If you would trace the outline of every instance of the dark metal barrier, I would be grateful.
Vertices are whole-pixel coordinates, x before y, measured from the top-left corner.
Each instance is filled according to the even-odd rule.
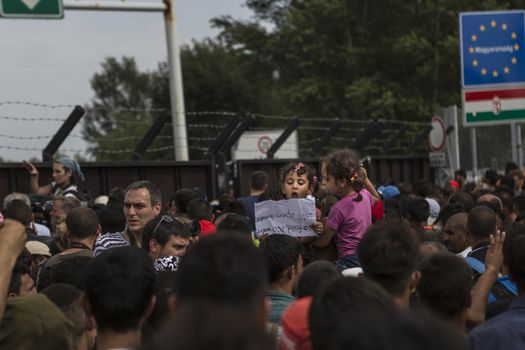
[[[407,182],[414,183],[421,179],[431,179],[432,174],[428,158],[422,157],[418,158],[412,157],[395,157],[384,156],[372,158],[368,171],[370,178],[374,184],[383,184],[393,180],[397,183],[402,182]],[[279,189],[279,182],[280,176],[279,171],[281,167],[290,162],[297,162],[297,160],[290,160],[275,159],[271,160],[249,160],[237,161],[236,164],[234,187],[236,194],[249,195],[249,182],[250,174],[256,170],[261,170],[266,172],[269,176],[269,190],[275,191]],[[318,159],[303,160],[304,163],[308,163],[319,171],[319,167]]]
[[[209,161],[171,162],[139,161],[131,161],[129,162],[112,162],[80,163],[81,167],[86,179],[80,186],[81,190],[89,190],[89,194],[94,197],[104,194],[108,194],[111,189],[115,187],[126,188],[130,183],[140,180],[149,180],[157,184],[162,192],[165,204],[176,190],[183,187],[198,187],[211,198],[213,198],[213,185],[211,181],[212,177],[210,173],[211,167]],[[29,192],[29,173],[18,163],[0,163],[0,200],[9,193],[14,191]],[[38,168],[40,185],[52,182],[52,163],[38,163],[34,165]]]
[[[80,163],[87,180],[80,186],[82,190],[89,190],[90,195],[94,197],[104,194],[108,194],[111,189],[118,186],[124,188],[131,183],[138,180],[149,180],[157,184],[162,191],[165,204],[176,190],[185,187],[198,187],[212,199],[217,197],[216,182],[211,161],[170,162],[136,161],[129,162],[110,162]],[[370,165],[369,176],[375,184],[384,183],[389,180],[413,183],[420,179],[430,179],[432,174],[428,158],[383,156],[373,158]],[[286,163],[297,160],[264,159],[262,160],[249,160],[237,161],[233,163],[234,189],[236,196],[249,194],[249,178],[252,171],[257,170],[267,171],[269,178],[270,189],[274,190],[278,189],[279,179],[279,169]],[[0,163],[0,200],[13,191],[29,192],[29,173],[18,163]],[[40,174],[40,185],[52,182],[52,162],[35,164]],[[318,159],[302,161],[318,167]]]

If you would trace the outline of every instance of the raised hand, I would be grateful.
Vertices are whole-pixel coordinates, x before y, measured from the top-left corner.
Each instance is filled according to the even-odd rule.
[[[27,171],[28,171],[31,176],[38,176],[38,174],[39,174],[37,169],[31,162],[24,160],[22,163],[22,164]]]

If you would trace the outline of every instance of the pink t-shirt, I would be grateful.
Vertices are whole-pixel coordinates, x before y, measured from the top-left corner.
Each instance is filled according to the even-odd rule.
[[[355,192],[339,200],[330,210],[326,223],[330,229],[336,231],[334,240],[339,258],[343,257],[350,254],[355,254],[357,246],[364,234],[366,230],[372,223],[371,214],[371,210],[373,203],[373,197],[365,188],[359,192],[362,196],[362,200],[358,202],[353,200],[358,196]]]

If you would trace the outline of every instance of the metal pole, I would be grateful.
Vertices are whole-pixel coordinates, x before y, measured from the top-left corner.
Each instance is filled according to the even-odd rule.
[[[510,126],[511,136],[511,148],[512,160],[514,163],[518,163],[517,149],[516,130],[516,123],[514,122],[512,122]]]
[[[53,161],[53,156],[58,149],[80,120],[85,113],[84,109],[81,106],[77,105],[73,110],[60,128],[42,152],[43,161]]]
[[[477,146],[476,133],[476,129],[475,127],[471,127],[470,132],[471,149],[472,155],[472,168],[475,173],[478,169],[477,154]]]
[[[188,153],[186,122],[182,76],[180,56],[179,46],[177,36],[175,9],[175,0],[163,0],[167,7],[165,13],[165,19],[167,38],[169,73],[171,110],[172,114],[173,134],[175,153],[175,159],[178,161],[185,161],[189,160]]]
[[[517,154],[518,160],[517,164],[518,164],[520,170],[522,170],[523,166],[523,151],[522,144],[521,125],[517,123],[516,128],[517,150]]]
[[[137,143],[131,156],[131,160],[141,160],[145,151],[149,147],[156,137],[160,132],[169,119],[169,115],[163,114],[158,117],[150,127],[141,140]]]
[[[167,40],[167,45],[169,72],[169,82],[172,117],[175,159],[179,161],[188,161],[188,152],[186,123],[182,77],[181,65],[175,13],[175,0],[163,0],[163,2],[154,3],[144,2],[133,2],[125,0],[117,1],[85,0],[64,0],[63,5],[65,9],[74,10],[90,10],[123,11],[160,12],[164,12]]]
[[[454,126],[454,133],[451,138],[453,146],[452,151],[454,155],[455,161],[455,165],[454,163],[455,169],[453,170],[461,169],[460,157],[459,144],[459,139],[458,116],[457,105],[453,105],[448,108],[448,112],[450,117],[451,125]]]
[[[164,3],[138,2],[131,2],[123,0],[119,1],[109,1],[111,2],[96,0],[87,1],[85,0],[81,1],[77,0],[63,0],[63,8],[71,10],[96,10],[119,11],[161,12],[166,11],[167,7]]]
[[[286,141],[293,132],[297,129],[301,122],[300,122],[299,118],[295,117],[288,123],[288,124],[283,132],[274,143],[267,152],[267,159],[273,159],[275,154],[279,149]]]

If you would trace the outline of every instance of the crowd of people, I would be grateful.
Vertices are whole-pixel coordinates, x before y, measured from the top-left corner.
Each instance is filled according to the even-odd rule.
[[[236,198],[229,192],[212,201],[198,189],[180,188],[166,201],[157,185],[147,180],[126,184],[90,202],[79,190],[84,177],[77,161],[61,157],[53,165],[53,182],[41,186],[37,168],[29,162],[22,163],[30,174],[31,194],[13,192],[3,199],[0,222],[0,349],[160,349],[320,350],[343,349],[514,349],[525,347],[525,221],[524,175],[515,163],[508,163],[504,175],[489,169],[480,183],[468,182],[464,171],[458,170],[443,188],[423,179],[413,184],[387,181],[379,186],[369,178],[357,152],[345,149],[333,152],[320,160],[320,170],[298,161],[281,168],[279,184],[268,184],[268,174],[257,170],[250,175],[250,195]],[[256,203],[272,200],[299,200],[314,197],[316,222],[310,226],[313,234],[305,236],[290,233],[258,234]],[[44,211],[31,200],[30,194],[53,195],[49,219],[39,222],[35,213]]]

